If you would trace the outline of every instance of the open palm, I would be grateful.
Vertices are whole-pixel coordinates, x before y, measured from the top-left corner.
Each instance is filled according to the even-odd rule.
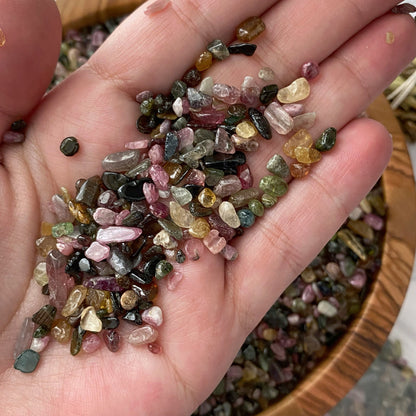
[[[396,0],[340,0],[333,2],[322,0],[205,1],[175,0],[159,15],[145,16],[142,7],[125,20],[88,63],[47,96],[41,99],[55,65],[60,41],[60,25],[54,1],[1,0],[0,26],[6,35],[6,44],[0,50],[0,124],[3,132],[16,119],[31,114],[25,144],[1,146],[3,164],[0,168],[0,262],[1,266],[0,315],[0,402],[3,415],[188,415],[213,389],[228,367],[244,339],[284,289],[311,260],[379,177],[389,158],[391,145],[388,133],[377,122],[357,117],[416,53],[415,26],[410,17],[388,13]],[[126,142],[138,138],[135,123],[138,113],[135,93],[145,89],[163,93],[190,67],[209,41],[216,38],[233,41],[233,27],[251,15],[261,15],[268,29],[259,39],[257,52],[252,58],[234,57],[208,71],[214,80],[239,86],[245,75],[255,75],[264,65],[273,68],[279,85],[286,85],[297,77],[301,64],[308,60],[320,62],[321,74],[313,83],[313,91],[305,106],[318,114],[313,136],[332,125],[339,130],[337,145],[311,172],[307,179],[292,183],[288,194],[235,243],[241,256],[230,264],[206,251],[198,262],[187,261],[181,266],[184,277],[174,292],[169,292],[162,280],[157,301],[164,311],[165,321],[160,331],[161,354],[152,354],[145,348],[137,348],[124,342],[119,352],[114,354],[103,348],[92,355],[70,356],[68,348],[53,342],[44,353],[36,373],[23,374],[13,369],[13,345],[24,317],[32,315],[45,301],[31,278],[36,259],[34,241],[38,237],[40,221],[50,219],[46,204],[62,185],[72,190],[75,180],[101,173],[101,161],[106,154],[121,150]],[[249,158],[256,181],[264,174],[266,161],[281,148],[281,142],[277,139],[261,143],[261,150]],[[81,150],[74,158],[66,158],[59,150],[60,140],[69,135],[79,137]],[[385,40],[387,30],[395,34],[395,42],[389,45]]]

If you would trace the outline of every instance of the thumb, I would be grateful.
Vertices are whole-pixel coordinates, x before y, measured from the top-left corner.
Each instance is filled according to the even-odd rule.
[[[34,107],[41,98],[52,78],[58,57],[61,39],[61,27],[59,13],[54,0],[0,0],[0,69],[0,136],[7,130],[12,122],[27,115]]]

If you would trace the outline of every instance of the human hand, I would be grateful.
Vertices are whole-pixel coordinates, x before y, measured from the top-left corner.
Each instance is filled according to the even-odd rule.
[[[2,276],[0,331],[0,400],[5,415],[105,414],[188,415],[211,392],[230,364],[243,340],[281,293],[315,256],[382,173],[391,152],[391,140],[386,130],[376,122],[357,117],[415,54],[415,24],[409,17],[387,14],[396,3],[391,0],[341,0],[333,4],[317,0],[266,0],[262,2],[208,1],[195,2],[174,0],[163,12],[149,17],[143,14],[143,7],[131,15],[100,49],[89,62],[49,95],[41,99],[55,65],[61,37],[54,1],[31,2],[23,0],[17,5],[10,1],[1,0],[3,15],[0,25],[6,36],[0,67],[1,123],[4,132],[15,119],[31,113],[24,144],[1,146],[3,161],[0,174],[2,196],[0,225],[3,235],[0,245]],[[76,179],[101,173],[101,161],[106,154],[121,150],[125,142],[137,138],[135,93],[145,89],[163,92],[190,67],[209,41],[215,38],[231,41],[236,24],[253,15],[261,15],[268,29],[255,41],[259,46],[253,58],[233,57],[214,66],[208,73],[217,81],[239,86],[245,75],[255,75],[262,66],[274,68],[278,85],[286,85],[297,77],[301,64],[309,59],[320,62],[321,73],[312,86],[312,94],[305,105],[318,113],[318,120],[311,133],[315,136],[330,125],[339,129],[337,145],[311,172],[305,180],[294,181],[285,197],[239,239],[234,242],[240,254],[237,261],[228,263],[206,251],[198,262],[187,261],[181,266],[184,277],[174,292],[168,292],[162,280],[157,301],[164,311],[165,321],[160,330],[161,353],[154,355],[126,343],[115,356],[103,347],[93,355],[70,356],[67,348],[54,342],[47,348],[35,373],[23,375],[12,368],[13,345],[24,317],[30,316],[45,302],[31,278],[35,260],[34,240],[38,237],[40,221],[48,218],[47,204],[52,194],[64,185],[71,190]],[[262,143],[259,151],[248,158],[257,182],[264,175],[267,160],[281,148],[281,142],[273,140]],[[73,158],[65,158],[59,150],[60,141],[69,134],[79,137],[81,151]],[[395,43],[390,45],[384,41],[387,30],[395,34]],[[14,40],[26,35],[33,40],[24,47]]]

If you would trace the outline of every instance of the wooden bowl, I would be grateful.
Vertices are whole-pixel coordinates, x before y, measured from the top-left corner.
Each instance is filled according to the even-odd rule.
[[[382,347],[396,319],[405,295],[412,272],[416,241],[416,194],[412,168],[403,134],[397,121],[384,96],[380,96],[368,108],[368,116],[382,122],[388,129],[393,137],[394,148],[392,158],[382,177],[382,181],[388,210],[388,216],[381,268],[368,294],[360,312],[337,344],[328,353],[324,360],[288,395],[258,416],[320,416],[337,404],[363,375]],[[61,13],[64,32],[71,28],[78,28],[104,21],[109,18],[129,13],[146,0],[56,0]]]

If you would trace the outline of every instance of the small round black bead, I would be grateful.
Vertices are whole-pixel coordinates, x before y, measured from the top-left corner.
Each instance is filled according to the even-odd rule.
[[[66,156],[71,156],[75,155],[78,151],[79,149],[79,145],[78,141],[75,137],[69,136],[64,139],[61,143],[60,147],[60,151]]]

